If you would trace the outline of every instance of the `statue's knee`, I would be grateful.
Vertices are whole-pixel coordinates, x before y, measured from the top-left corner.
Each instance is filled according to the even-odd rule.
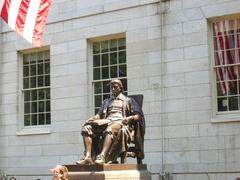
[[[86,135],[90,135],[89,131],[91,130],[85,125],[84,125],[81,130],[81,135],[84,135],[82,136]]]
[[[106,134],[113,134],[113,131],[112,126],[111,128],[110,126],[106,128],[105,131]]]
[[[113,133],[111,127],[109,127],[104,131],[104,135],[107,136],[107,135],[111,136],[112,139],[113,137]]]
[[[87,131],[83,130],[81,130],[81,135],[83,136],[88,135]]]

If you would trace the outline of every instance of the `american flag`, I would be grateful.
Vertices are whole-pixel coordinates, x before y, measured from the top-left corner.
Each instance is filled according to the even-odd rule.
[[[45,26],[48,14],[49,8],[51,4],[51,0],[0,0],[0,15],[4,21],[8,24],[11,29],[15,31],[22,36],[28,41],[38,47],[42,46],[43,38],[43,33]]]

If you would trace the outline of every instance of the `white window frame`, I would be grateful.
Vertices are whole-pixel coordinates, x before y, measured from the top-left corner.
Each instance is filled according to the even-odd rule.
[[[19,86],[18,95],[19,99],[18,97],[18,117],[19,117],[17,133],[16,134],[20,136],[23,135],[30,135],[43,134],[47,134],[51,133],[51,124],[47,125],[28,126],[24,126],[24,107],[23,84],[23,56],[24,54],[41,52],[44,51],[49,51],[50,53],[50,47],[48,46],[44,46],[46,47],[39,48],[35,49],[37,48],[32,49],[24,50],[18,52],[18,63],[19,75],[18,82]],[[50,56],[50,69],[51,67],[51,54]],[[50,90],[51,88],[51,81],[50,83]],[[50,81],[51,79],[51,74],[50,76]],[[51,104],[51,99],[50,102]]]
[[[89,100],[90,110],[91,114],[95,114],[95,109],[94,111],[95,106],[94,97],[95,93],[94,92],[94,84],[96,81],[94,80],[93,73],[93,43],[101,41],[103,41],[115,39],[119,39],[124,38],[126,39],[126,34],[124,33],[118,33],[120,34],[115,34],[104,36],[97,37],[89,39],[88,44],[89,53],[88,51],[89,59],[89,77],[90,81],[89,82],[89,87],[90,91],[88,91],[93,93],[90,93]],[[99,81],[102,82],[101,78]],[[127,46],[126,48],[126,53],[127,51]],[[127,61],[127,57],[126,56],[126,61]],[[128,79],[128,75],[126,78]],[[126,63],[127,66],[127,62]],[[120,77],[119,79],[121,79]],[[110,78],[109,80],[111,80]]]
[[[209,29],[209,37],[208,35],[209,40],[209,44],[210,60],[212,85],[212,114],[211,121],[212,123],[216,123],[231,122],[240,121],[240,110],[236,111],[232,111],[220,112],[220,114],[217,110],[217,105],[218,107],[217,100],[217,92],[216,81],[216,77],[214,69],[215,64],[214,59],[214,49],[213,30],[213,24],[214,22],[224,20],[236,18],[240,18],[239,15],[233,15],[229,16],[226,16],[209,19],[208,25]]]

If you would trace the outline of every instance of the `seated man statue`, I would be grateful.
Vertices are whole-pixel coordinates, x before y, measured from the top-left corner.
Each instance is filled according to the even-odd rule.
[[[85,148],[85,158],[76,162],[78,164],[91,164],[96,163],[98,164],[109,163],[109,161],[114,161],[118,155],[123,151],[121,149],[127,150],[125,146],[131,135],[127,128],[128,124],[140,123],[143,128],[144,124],[144,119],[143,114],[140,107],[133,98],[128,97],[123,94],[123,86],[121,81],[117,79],[113,79],[110,83],[111,90],[113,95],[111,98],[104,100],[101,107],[96,115],[88,119],[82,128],[81,133],[82,134]],[[94,138],[99,134],[103,135],[100,141],[94,143]],[[140,149],[143,155],[143,140],[142,142],[142,146],[140,142]],[[114,147],[117,143],[118,147],[114,149]],[[115,158],[110,160],[109,157]],[[110,154],[115,154],[114,157]],[[120,142],[124,140],[126,142]],[[122,130],[125,129],[125,132]],[[96,149],[100,149],[97,151]]]

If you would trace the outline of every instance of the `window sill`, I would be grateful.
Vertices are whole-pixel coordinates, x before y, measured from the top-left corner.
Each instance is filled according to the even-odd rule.
[[[211,119],[211,122],[213,123],[217,123],[232,122],[239,122],[240,120],[240,114],[220,114],[222,115],[217,115]]]
[[[34,126],[30,127],[25,127],[21,129],[21,130],[16,133],[18,136],[27,135],[36,135],[45,134],[49,134],[51,133],[50,126]]]

